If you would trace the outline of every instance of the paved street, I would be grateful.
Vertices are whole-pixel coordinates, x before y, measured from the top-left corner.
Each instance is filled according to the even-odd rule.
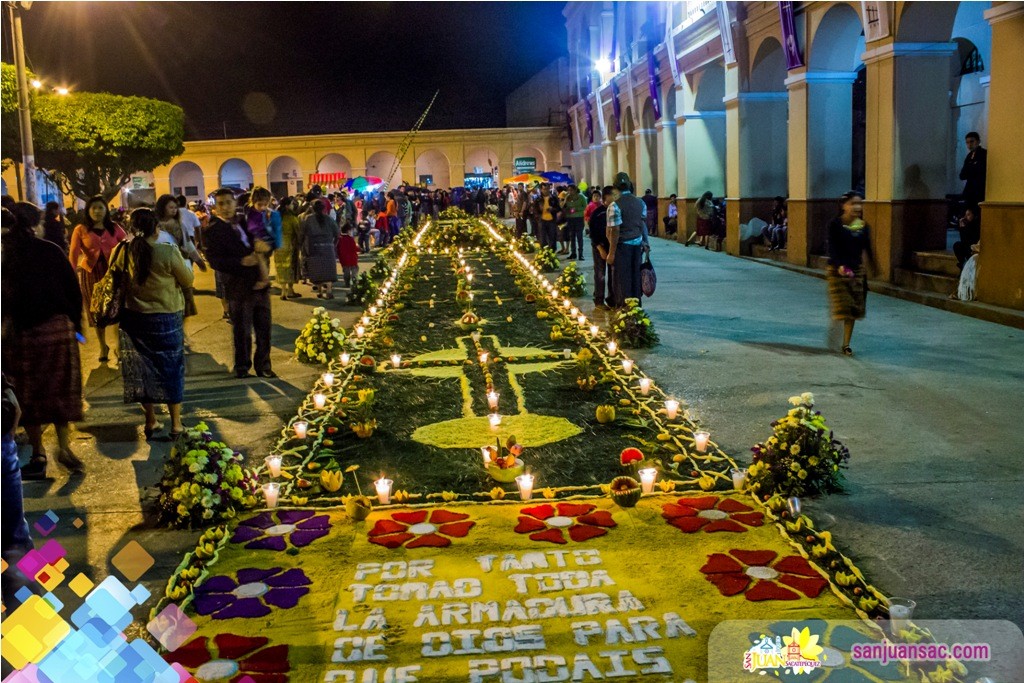
[[[852,455],[847,494],[806,504],[821,526],[830,526],[839,544],[886,593],[917,599],[921,618],[1001,618],[1024,624],[1020,558],[1024,555],[1024,498],[1021,470],[1024,404],[1024,332],[883,296],[869,296],[868,319],[857,326],[852,360],[823,350],[827,324],[824,281],[705,250],[656,239],[653,255],[659,278],[658,293],[647,305],[663,341],[658,348],[634,356],[666,389],[686,399],[723,448],[746,462],[750,445],[770,434],[769,422],[787,411],[787,397],[808,390]],[[62,519],[55,537],[70,548],[73,567],[95,566],[93,579],[107,571],[110,555],[132,538],[154,553],[159,563],[143,579],[156,590],[194,541],[196,532],[156,530],[143,516],[140,495],[151,495],[171,446],[142,443],[141,414],[121,402],[118,370],[97,365],[94,341],[84,349],[87,409],[75,446],[89,468],[84,479],[67,481],[60,472],[54,482],[25,484],[29,522],[51,507]],[[191,342],[186,393],[186,425],[203,419],[230,444],[261,457],[312,381],[317,371],[291,359],[293,339],[318,301],[311,297],[286,303],[274,298],[273,362],[280,379],[237,381],[229,376],[231,349],[228,325],[221,321],[210,274],[198,276],[200,314],[185,325]],[[340,297],[331,303],[347,326],[357,313]],[[69,524],[78,515],[86,521],[79,531]]]

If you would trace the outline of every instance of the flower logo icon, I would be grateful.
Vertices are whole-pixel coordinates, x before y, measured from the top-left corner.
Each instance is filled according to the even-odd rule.
[[[617,526],[609,511],[597,510],[595,505],[589,504],[559,503],[555,506],[547,504],[522,509],[514,531],[518,533],[528,533],[531,540],[565,544],[570,540],[580,542],[607,534],[609,529]]]
[[[439,548],[451,545],[451,538],[464,538],[476,523],[469,520],[469,514],[457,513],[442,509],[432,511],[422,510],[395,512],[389,518],[379,519],[368,533],[369,542],[392,549],[404,546],[405,548],[431,547]]]

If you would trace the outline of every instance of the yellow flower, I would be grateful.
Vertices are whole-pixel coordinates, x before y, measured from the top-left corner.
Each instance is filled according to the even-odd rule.
[[[802,480],[806,479],[808,475],[807,471],[801,468],[797,474],[798,478]]]
[[[813,467],[818,465],[820,461],[818,457],[816,456],[811,456],[808,460],[808,464]]]
[[[790,636],[783,636],[784,645],[789,646],[794,644],[798,646],[800,650],[801,659],[807,661],[817,661],[819,655],[825,650],[818,644],[819,636],[816,634],[812,635],[808,626],[801,630],[793,627]],[[794,673],[810,673],[814,669],[811,667],[794,667]]]
[[[790,448],[790,453],[795,456],[800,454],[800,448],[799,444],[793,444]]]

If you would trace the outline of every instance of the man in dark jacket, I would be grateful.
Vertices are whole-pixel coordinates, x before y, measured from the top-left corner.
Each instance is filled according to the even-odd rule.
[[[214,214],[204,232],[204,241],[208,262],[221,276],[233,329],[234,371],[237,378],[250,377],[249,370],[254,366],[259,376],[269,378],[277,377],[271,368],[270,353],[271,309],[268,285],[257,288],[259,277],[258,259],[248,236],[235,220],[235,199],[231,189],[221,188],[214,193]],[[253,334],[255,334],[255,355],[253,355]]]
[[[541,247],[547,247],[553,250],[557,250],[558,244],[558,229],[557,222],[561,207],[558,197],[552,192],[550,183],[543,183],[541,187],[540,196],[534,201],[532,214],[534,219],[539,222],[540,243]]]
[[[613,189],[610,185],[604,187],[602,191],[602,203],[591,214],[589,222],[589,232],[594,263],[594,287],[593,298],[596,309],[604,310],[614,306],[614,269],[609,266],[606,260],[609,250],[609,242],[607,236],[607,220],[608,206],[613,200]]]
[[[966,182],[963,191],[963,200],[968,207],[976,206],[984,201],[987,169],[987,150],[980,145],[980,136],[977,132],[971,131],[964,138],[969,151],[958,177]]]
[[[633,185],[627,173],[621,172],[616,175],[613,185],[616,197],[614,202],[615,210],[609,209],[608,227],[609,254],[606,260],[614,269],[616,307],[622,307],[626,299],[635,298],[639,300],[642,296],[640,274],[642,254],[650,250],[646,221],[646,207],[643,201],[632,193]]]
[[[658,217],[658,199],[653,193],[653,189],[646,189],[645,193],[642,199],[645,205],[647,213],[646,218],[647,229],[650,235],[657,235]]]

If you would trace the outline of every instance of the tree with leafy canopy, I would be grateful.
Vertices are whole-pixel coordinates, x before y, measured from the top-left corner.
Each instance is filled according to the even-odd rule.
[[[85,200],[98,194],[108,201],[117,195],[134,173],[148,171],[167,163],[184,151],[184,111],[177,105],[149,98],[120,96],[107,93],[76,92],[67,95],[35,94],[32,103],[32,122],[36,164],[66,192]],[[13,66],[3,64],[4,158],[21,152],[16,147],[8,154],[7,108],[8,70],[14,78]],[[17,108],[15,94],[13,116],[16,127]]]
[[[2,63],[2,71],[0,71],[0,137],[0,156],[3,160],[3,168],[7,168],[11,161],[21,161],[22,155],[19,120],[18,113],[17,80],[16,69],[12,64]],[[37,77],[29,70],[26,77],[30,81]],[[34,93],[30,93],[30,97],[34,97]]]

